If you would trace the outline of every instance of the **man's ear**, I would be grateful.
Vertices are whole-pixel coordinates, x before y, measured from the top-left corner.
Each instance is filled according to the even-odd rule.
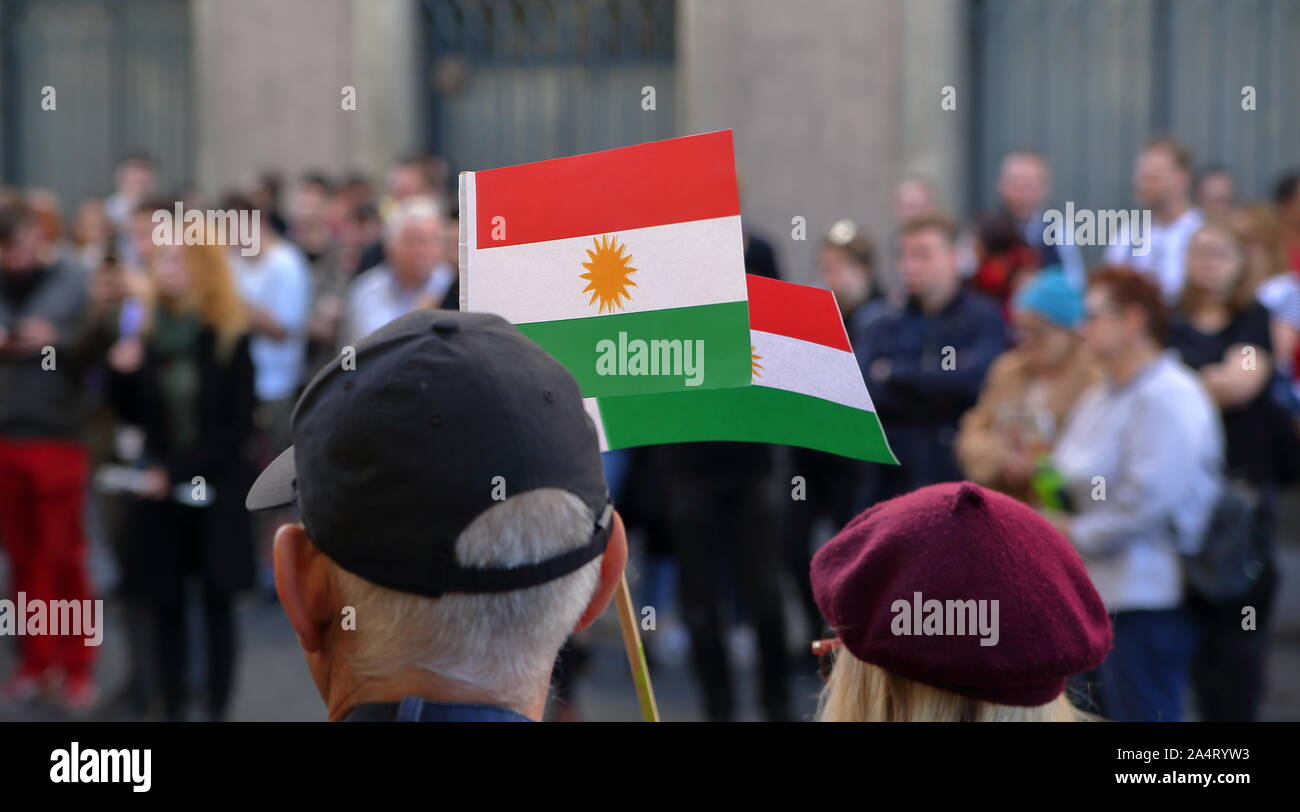
[[[328,560],[311,541],[303,527],[297,524],[284,524],[276,531],[273,546],[275,584],[281,605],[296,633],[303,650],[309,654],[320,651],[323,645],[325,624],[331,622],[333,609],[331,603],[332,578]]]
[[[601,560],[598,585],[588,605],[575,627],[574,633],[579,632],[591,625],[606,609],[622,579],[627,561],[628,553],[624,524],[619,513],[615,511],[612,518],[612,525],[609,538]]]

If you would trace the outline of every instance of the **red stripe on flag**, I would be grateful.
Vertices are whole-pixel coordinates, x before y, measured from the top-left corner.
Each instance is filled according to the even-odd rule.
[[[839,309],[833,295],[829,290],[786,282],[754,275],[746,275],[751,329],[795,338],[845,351],[852,351]]]
[[[731,130],[654,142],[583,155],[476,172],[477,248],[482,249],[566,238],[705,219],[740,215]],[[494,219],[504,217],[504,239],[493,239]]]

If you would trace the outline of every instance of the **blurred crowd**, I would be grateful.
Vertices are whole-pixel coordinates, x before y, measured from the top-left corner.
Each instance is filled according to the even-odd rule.
[[[719,442],[652,447],[606,454],[606,477],[641,551],[640,602],[681,619],[708,719],[737,716],[732,627],[753,628],[763,713],[771,720],[791,718],[789,638],[825,636],[807,573],[818,543],[869,506],[931,484],[968,478],[1036,508],[1074,544],[1113,622],[1115,646],[1101,667],[1074,679],[1071,697],[1083,709],[1118,720],[1178,720],[1191,700],[1202,720],[1254,720],[1264,693],[1270,614],[1277,582],[1274,542],[1279,495],[1300,476],[1300,173],[1282,176],[1268,201],[1240,201],[1230,167],[1199,167],[1178,140],[1158,137],[1136,155],[1133,175],[1136,204],[1153,215],[1149,234],[1119,235],[1089,268],[1079,245],[1055,239],[1044,215],[1054,204],[1047,160],[1029,151],[1004,156],[993,206],[963,225],[936,211],[936,188],[926,179],[908,178],[896,189],[894,230],[878,241],[849,219],[829,227],[816,252],[818,278],[836,297],[869,391],[901,466],[872,465],[805,449]],[[130,154],[118,163],[110,197],[79,202],[67,223],[55,196],[38,189],[0,189],[0,534],[14,592],[45,601],[91,598],[86,538],[102,538],[115,557],[129,667],[125,682],[100,695],[93,649],[70,637],[25,637],[0,699],[19,704],[51,691],[74,713],[110,706],[127,715],[173,719],[228,714],[238,651],[235,600],[249,589],[271,593],[266,548],[279,516],[250,517],[242,503],[253,473],[288,446],[292,405],[314,372],[364,335],[413,309],[459,307],[457,221],[448,166],[437,156],[413,155],[394,162],[382,184],[354,175],[258,176],[212,200],[159,187],[151,158]],[[263,228],[255,254],[205,240],[177,246],[158,239],[156,211],[172,211],[179,200],[187,209],[260,210]],[[1230,488],[1247,504],[1252,537],[1245,565],[1188,586],[1186,558],[1201,545],[1222,493]],[[587,656],[580,637],[560,652],[554,715],[578,716],[573,686]],[[744,234],[747,272],[780,278],[777,250],[758,233]],[[203,646],[203,691],[192,704],[189,670],[196,640]],[[798,595],[800,632],[788,634],[787,594]]]

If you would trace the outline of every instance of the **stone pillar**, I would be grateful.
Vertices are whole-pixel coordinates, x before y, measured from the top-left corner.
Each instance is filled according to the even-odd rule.
[[[965,0],[909,0],[903,10],[903,38],[899,117],[901,154],[899,158],[900,176],[918,175],[929,179],[936,187],[939,206],[948,214],[963,215],[966,201],[966,173],[970,111],[973,100],[973,77],[969,75],[967,44],[968,21]],[[941,100],[945,87],[952,87],[955,110],[942,109]]]
[[[742,207],[744,223],[772,239],[787,279],[812,283],[816,246],[831,223],[846,216],[857,221],[882,245],[890,227],[891,198],[902,154],[900,80],[905,4],[899,0],[824,0],[798,5],[783,0],[682,0],[679,6],[678,73],[683,112],[679,124],[682,134],[734,128],[738,169],[742,177]],[[807,240],[792,240],[792,217],[806,217]]]
[[[394,155],[417,144],[414,84],[417,67],[415,0],[369,3],[359,0],[193,0],[198,179],[202,190],[212,195],[262,169],[275,168],[291,181],[304,171],[319,169],[332,174],[359,168],[380,181],[383,168]],[[342,110],[342,88],[356,87],[356,110]]]

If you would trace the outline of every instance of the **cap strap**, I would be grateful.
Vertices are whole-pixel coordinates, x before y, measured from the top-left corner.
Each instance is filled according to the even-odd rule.
[[[546,560],[532,564],[505,568],[473,568],[455,567],[450,570],[446,592],[475,593],[487,593],[517,590],[546,583],[575,571],[602,554],[606,548],[612,523],[613,505],[608,500],[595,523],[590,541],[583,546]]]

